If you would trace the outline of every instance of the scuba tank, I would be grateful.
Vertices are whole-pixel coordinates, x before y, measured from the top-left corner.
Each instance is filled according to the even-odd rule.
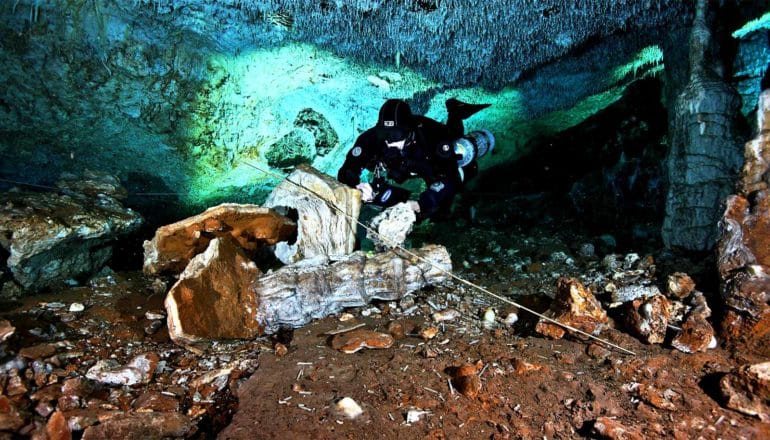
[[[495,142],[494,135],[489,131],[485,129],[471,132],[453,142],[454,152],[458,158],[457,162],[461,177],[461,179],[464,175],[463,168],[479,158],[494,150]]]

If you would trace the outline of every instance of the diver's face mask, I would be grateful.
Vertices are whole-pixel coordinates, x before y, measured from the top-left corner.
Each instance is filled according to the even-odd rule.
[[[389,128],[381,130],[380,137],[387,147],[392,148],[402,149],[411,142],[414,137],[414,133],[410,130],[400,127],[389,127]]]

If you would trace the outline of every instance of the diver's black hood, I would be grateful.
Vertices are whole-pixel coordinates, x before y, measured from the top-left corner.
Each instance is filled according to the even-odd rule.
[[[379,112],[378,121],[376,125],[378,135],[382,138],[388,141],[396,141],[405,139],[413,129],[414,123],[414,119],[410,107],[405,101],[397,99],[388,99],[382,106]]]

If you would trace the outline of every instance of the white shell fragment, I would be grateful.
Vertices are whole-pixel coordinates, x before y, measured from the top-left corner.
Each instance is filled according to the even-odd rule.
[[[437,322],[450,321],[455,319],[460,316],[460,312],[452,308],[448,308],[435,313],[432,316],[434,321]]]
[[[349,397],[344,397],[337,402],[335,406],[338,411],[346,417],[350,419],[354,419],[358,417],[363,414],[363,410],[358,403]]]
[[[77,303],[72,303],[69,308],[69,312],[81,312],[85,310],[85,306],[81,303],[79,303],[75,302]]]

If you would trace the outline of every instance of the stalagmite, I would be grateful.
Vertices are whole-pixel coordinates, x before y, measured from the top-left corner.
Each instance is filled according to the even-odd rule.
[[[675,114],[671,128],[671,146],[667,160],[669,183],[662,237],[667,246],[675,246],[693,250],[707,250],[714,246],[717,236],[716,224],[720,214],[720,204],[731,191],[741,162],[737,121],[741,99],[736,91],[716,73],[715,62],[709,55],[711,48],[711,32],[706,22],[707,10],[707,0],[699,0],[696,9],[697,13],[690,36],[690,73],[689,82],[676,100]]]

